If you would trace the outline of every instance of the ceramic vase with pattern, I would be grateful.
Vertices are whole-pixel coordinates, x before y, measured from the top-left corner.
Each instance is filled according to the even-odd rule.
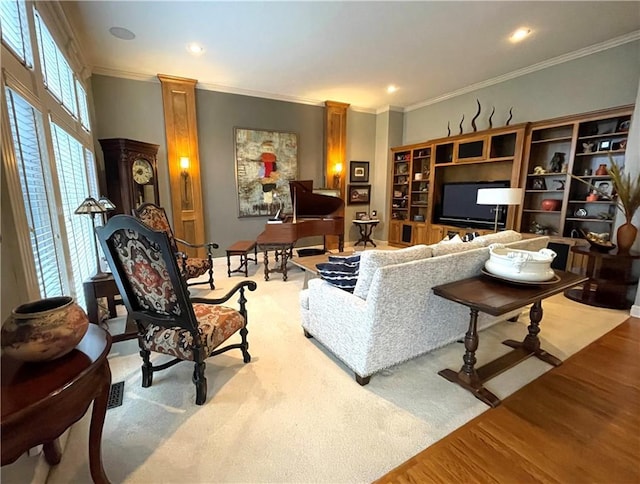
[[[11,315],[4,323],[0,334],[2,350],[8,355],[18,360],[34,362],[52,360],[63,356],[71,351],[80,341],[84,336],[88,328],[89,321],[86,313],[71,297],[63,296],[43,299],[27,303],[14,308]]]

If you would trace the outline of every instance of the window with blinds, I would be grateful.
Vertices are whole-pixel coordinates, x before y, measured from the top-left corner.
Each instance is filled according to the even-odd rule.
[[[55,241],[52,214],[49,207],[55,206],[49,195],[53,192],[47,189],[47,177],[45,173],[45,155],[40,142],[43,130],[41,114],[19,95],[7,87],[6,93],[12,137],[15,150],[15,154],[29,230],[30,239],[41,296],[50,297],[63,295],[63,285],[61,277],[65,273],[58,263],[60,259]]]
[[[76,96],[74,74],[63,54],[56,44],[53,38],[42,19],[36,10],[35,15],[36,33],[37,35],[39,56],[45,85],[51,94],[78,120],[78,104]],[[86,105],[86,92],[84,95],[84,102]]]
[[[27,19],[25,2],[20,0],[2,0],[0,3],[0,20],[2,35],[2,42],[20,59],[23,64],[29,68],[33,68],[33,56]]]
[[[70,262],[72,275],[71,279],[78,302],[84,306],[83,281],[96,273],[96,266],[95,237],[91,216],[83,214],[79,215],[74,212],[87,196],[97,197],[97,193],[91,190],[88,182],[85,149],[80,142],[55,123],[51,123],[51,127],[57,176],[60,190],[62,214],[64,221],[66,236],[69,252],[72,256]]]
[[[33,89],[13,80],[25,76],[23,72],[2,78],[11,130],[4,130],[2,143],[12,147],[17,169],[8,171],[7,183],[21,191],[25,210],[25,218],[20,217],[16,227],[22,240],[29,240],[36,273],[33,282],[37,279],[41,296],[71,295],[85,308],[83,282],[96,273],[96,244],[91,215],[75,215],[75,210],[87,196],[99,197],[97,171],[89,131],[89,112],[86,92],[61,51],[43,20],[34,8],[26,8],[24,0],[0,0],[3,43],[9,45],[12,52],[28,50],[30,56],[38,56],[41,62],[33,68],[42,68],[42,75],[33,76],[38,89]],[[57,112],[54,124],[52,118],[42,113]],[[28,23],[35,25],[35,32],[27,32]],[[13,157],[3,157],[3,163],[13,163]],[[10,69],[24,69],[24,67],[13,63]],[[64,113],[57,109],[58,103],[65,107]],[[31,270],[30,264],[24,269]]]

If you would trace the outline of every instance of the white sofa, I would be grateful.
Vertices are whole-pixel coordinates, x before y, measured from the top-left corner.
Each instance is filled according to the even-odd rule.
[[[393,251],[371,250],[362,252],[358,280],[353,294],[333,286],[321,279],[310,279],[309,287],[300,294],[302,325],[306,336],[315,338],[354,372],[358,383],[365,386],[372,374],[448,344],[463,337],[468,327],[469,311],[465,306],[446,300],[432,293],[432,287],[479,274],[489,256],[489,244],[502,242],[507,247],[536,251],[547,246],[549,237],[523,239],[518,232],[506,231],[495,234],[479,237],[468,243],[411,247]],[[478,328],[482,329],[522,313],[521,308],[498,318],[480,313]]]

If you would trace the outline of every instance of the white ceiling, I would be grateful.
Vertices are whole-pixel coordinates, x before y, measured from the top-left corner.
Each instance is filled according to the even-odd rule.
[[[376,111],[390,105],[410,109],[462,91],[640,38],[640,2],[548,2],[530,1],[494,2],[407,2],[337,1],[278,2],[83,1],[62,4],[70,16],[94,73],[151,80],[159,73],[197,79],[198,87],[242,94],[316,104],[329,100],[349,103],[355,108]],[[520,44],[512,44],[507,38],[516,29],[523,26],[532,29],[532,35]],[[110,35],[109,27],[127,28],[136,34],[135,40],[121,40]],[[191,56],[185,48],[191,42],[199,42],[207,50],[198,57]],[[400,90],[387,95],[386,86],[396,84]]]

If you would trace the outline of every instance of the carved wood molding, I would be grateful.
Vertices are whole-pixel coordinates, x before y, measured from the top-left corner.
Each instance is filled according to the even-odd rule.
[[[340,197],[345,201],[346,185],[346,174],[348,170],[346,158],[346,139],[347,111],[349,104],[332,101],[325,101],[325,131],[324,135],[325,141],[325,186],[340,189]],[[337,248],[338,244],[338,237],[332,236],[326,236],[326,242],[327,248],[332,249]],[[341,170],[336,173],[336,167],[340,164]],[[338,215],[344,216],[344,207]],[[346,226],[344,231],[347,232]]]
[[[176,237],[195,243],[205,242],[201,181],[198,144],[195,96],[195,87],[197,80],[157,74],[162,86],[162,93],[170,184],[173,221],[173,229]],[[204,249],[186,251],[190,256],[205,257]],[[188,158],[188,169],[182,169],[180,160],[183,156]]]

